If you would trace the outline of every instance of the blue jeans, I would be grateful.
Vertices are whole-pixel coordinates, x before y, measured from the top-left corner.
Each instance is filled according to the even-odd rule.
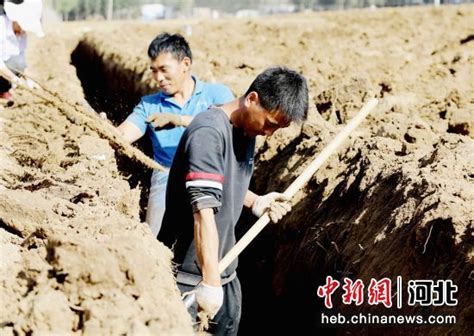
[[[151,181],[150,192],[148,202],[146,218],[146,222],[150,225],[150,229],[155,237],[157,236],[160,230],[165,210],[166,189],[169,171],[163,172],[158,170],[154,170],[152,174]]]

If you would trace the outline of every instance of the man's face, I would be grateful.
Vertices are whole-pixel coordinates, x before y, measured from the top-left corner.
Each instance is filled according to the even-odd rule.
[[[167,95],[172,96],[182,90],[184,82],[188,76],[191,65],[191,61],[188,57],[184,57],[181,61],[177,60],[171,53],[163,52],[158,55],[158,57],[151,61],[150,69],[152,69],[153,77],[157,82],[161,91]]]
[[[254,137],[258,135],[264,135],[269,136],[273,134],[277,129],[287,127],[290,125],[289,119],[282,113],[278,111],[266,111],[260,104],[257,92],[250,92],[245,99],[245,104],[248,112],[245,115],[242,126],[246,135],[250,137]]]

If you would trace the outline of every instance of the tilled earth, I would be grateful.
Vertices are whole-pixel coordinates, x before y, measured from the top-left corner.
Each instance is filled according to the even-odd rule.
[[[399,327],[365,326],[324,329],[325,334],[469,334],[473,329],[473,249],[472,233],[474,197],[474,88],[473,77],[474,51],[473,6],[449,6],[303,14],[247,20],[203,21],[178,21],[143,24],[137,22],[64,24],[52,30],[45,39],[33,41],[29,53],[31,71],[35,78],[68,102],[41,91],[34,93],[18,90],[15,106],[1,110],[0,232],[2,257],[0,281],[0,299],[5,302],[1,325],[3,333],[49,332],[99,334],[170,334],[191,333],[190,322],[171,277],[170,252],[154,239],[139,214],[146,195],[147,170],[143,164],[131,160],[97,129],[110,127],[106,122],[87,114],[93,122],[83,122],[88,103],[97,111],[105,111],[113,123],[121,123],[142,94],[153,91],[146,55],[147,43],[160,31],[193,31],[189,39],[194,55],[194,72],[203,80],[224,82],[238,95],[243,93],[255,75],[270,65],[281,64],[301,71],[310,82],[311,105],[309,120],[303,125],[281,130],[269,139],[259,139],[253,189],[260,193],[273,190],[284,190],[372,95],[380,99],[379,105],[365,123],[294,199],[292,213],[279,224],[268,229],[242,256],[239,271],[244,293],[242,332],[321,332],[320,312],[352,314],[359,313],[384,314],[455,315],[458,323],[432,326],[415,325]],[[368,305],[344,305],[336,292],[333,310],[326,310],[316,292],[328,275],[342,282],[342,278],[362,279],[367,286],[372,279],[403,277],[405,296],[408,279],[451,279],[458,287],[457,306],[426,307],[405,305],[400,310]],[[245,212],[239,230],[245,229],[254,219]]]

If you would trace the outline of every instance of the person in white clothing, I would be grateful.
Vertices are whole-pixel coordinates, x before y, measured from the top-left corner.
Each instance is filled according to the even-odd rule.
[[[35,82],[30,79],[22,78],[21,74],[25,72],[26,68],[26,57],[25,53],[27,45],[27,36],[26,32],[31,32],[35,34],[39,37],[43,37],[44,35],[40,20],[42,12],[42,0],[12,0],[8,1],[0,1],[0,6],[3,2],[3,12],[0,16],[0,99],[8,105],[13,104],[13,98],[11,93],[12,83],[18,85],[23,85],[33,89],[39,87]]]

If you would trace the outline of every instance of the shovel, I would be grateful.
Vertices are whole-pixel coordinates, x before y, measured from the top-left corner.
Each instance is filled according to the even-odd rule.
[[[341,146],[344,141],[375,107],[378,103],[378,99],[372,98],[360,110],[337,135],[308,166],[301,175],[296,178],[289,187],[285,190],[284,194],[290,198],[294,197],[295,194],[306,185],[315,173],[326,161]],[[269,213],[264,213],[258,220],[223,258],[218,264],[218,268],[220,275],[225,270],[264,228],[270,221]],[[187,310],[195,303],[195,290],[186,293],[183,300]]]

